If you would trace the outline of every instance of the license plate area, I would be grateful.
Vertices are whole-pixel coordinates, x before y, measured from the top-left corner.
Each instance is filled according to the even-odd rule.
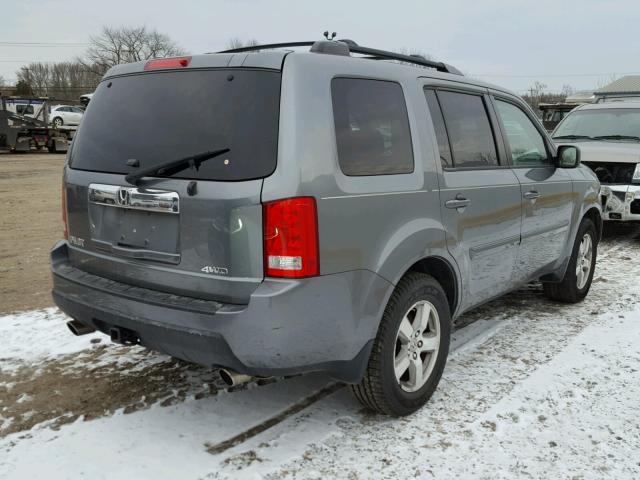
[[[115,255],[142,260],[149,260],[176,264],[180,262],[180,232],[179,197],[176,192],[140,189],[128,187],[92,184],[89,188],[89,211],[91,239],[96,248]]]

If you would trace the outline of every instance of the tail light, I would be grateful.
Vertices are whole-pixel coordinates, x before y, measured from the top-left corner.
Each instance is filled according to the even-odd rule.
[[[68,239],[68,229],[67,206],[67,201],[66,188],[63,182],[61,192],[62,219],[63,223],[63,235],[65,239]]]
[[[314,197],[298,197],[265,203],[263,207],[264,231],[264,252],[265,272],[267,276],[295,278],[307,277],[319,275],[318,228],[316,203]]]
[[[144,67],[145,72],[146,71],[164,69],[170,69],[183,68],[188,66],[191,60],[191,56],[187,56],[185,57],[176,57],[157,59],[151,60],[146,63]]]

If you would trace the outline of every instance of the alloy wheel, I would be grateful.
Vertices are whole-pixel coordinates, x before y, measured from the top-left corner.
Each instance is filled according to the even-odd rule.
[[[434,305],[427,301],[419,301],[408,310],[401,321],[396,338],[395,349],[394,367],[396,379],[400,387],[407,392],[415,392],[424,386],[431,374],[435,365],[440,345],[440,323],[438,314]]]
[[[592,266],[593,247],[593,243],[590,235],[587,232],[583,237],[579,247],[576,264],[576,270],[577,288],[581,290],[584,288],[588,281]]]

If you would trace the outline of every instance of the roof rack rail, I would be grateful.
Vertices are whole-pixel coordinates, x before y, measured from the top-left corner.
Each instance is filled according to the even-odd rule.
[[[437,71],[459,75],[464,75],[461,71],[454,67],[445,63],[429,60],[419,55],[405,55],[393,52],[361,46],[352,40],[346,39],[336,40],[301,41],[248,46],[220,51],[215,53],[238,53],[281,48],[308,46],[312,47],[311,51],[322,53],[336,53],[335,49],[321,48],[334,46],[345,52],[344,54],[356,53],[366,55],[368,59],[377,60],[395,60],[436,69]]]

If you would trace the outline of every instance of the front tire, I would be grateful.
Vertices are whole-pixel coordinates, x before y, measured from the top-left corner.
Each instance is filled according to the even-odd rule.
[[[408,415],[423,406],[433,394],[442,375],[448,354],[451,328],[451,317],[446,295],[439,283],[432,276],[412,271],[400,281],[386,306],[372,350],[365,375],[360,384],[351,387],[355,396],[365,407],[383,414],[398,416]]]
[[[63,118],[57,117],[53,119],[53,123],[52,121],[54,127],[57,128],[61,127],[64,123],[62,119]]]
[[[595,269],[597,253],[597,235],[594,223],[589,218],[584,218],[581,223],[577,233],[569,263],[563,279],[560,283],[543,283],[544,294],[550,299],[566,303],[577,303],[583,300],[588,293],[591,285]]]

